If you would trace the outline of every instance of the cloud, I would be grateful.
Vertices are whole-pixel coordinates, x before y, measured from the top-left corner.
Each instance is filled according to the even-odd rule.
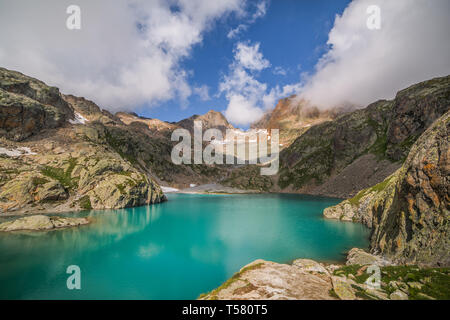
[[[114,110],[134,108],[138,105],[146,103],[150,105],[174,98],[184,102],[193,92],[187,80],[188,73],[180,67],[180,61],[189,57],[193,46],[201,42],[204,33],[212,27],[215,21],[231,13],[242,14],[243,2],[238,0],[211,1],[207,0],[133,0],[99,1],[80,0],[76,3],[81,9],[81,30],[67,30],[66,25],[66,8],[73,2],[65,0],[51,0],[35,1],[8,0],[0,2],[0,36],[2,43],[0,50],[0,65],[17,70],[43,80],[52,85],[60,87],[63,92],[84,96],[96,101],[103,107]]]
[[[256,121],[261,118],[265,111],[271,109],[279,98],[289,95],[299,90],[299,84],[287,85],[282,88],[276,86],[268,90],[268,84],[262,83],[256,79],[260,71],[270,67],[270,62],[264,58],[262,53],[259,51],[260,47],[259,43],[252,44],[248,42],[239,42],[234,51],[234,59],[229,68],[229,73],[225,75],[219,85],[219,94],[224,94],[228,101],[228,106],[224,113],[228,120],[236,125],[246,126]]]
[[[448,39],[450,3],[448,0],[420,1],[400,0],[354,0],[345,10],[341,16],[337,16],[327,42],[330,49],[319,61],[313,74],[308,76],[303,87],[301,96],[322,107],[328,107],[348,103],[364,106],[381,98],[392,99],[396,92],[412,84],[435,77],[450,74],[450,43]],[[366,11],[370,5],[377,5],[381,10],[381,28],[377,30],[368,30],[366,23],[369,16]]]
[[[278,75],[285,76],[287,73],[287,71],[283,68],[279,66],[278,66],[274,68],[273,73],[273,74]]]
[[[242,32],[247,30],[248,29],[248,25],[246,24],[240,24],[235,28],[230,30],[227,35],[228,38],[231,39],[235,38],[238,34]]]
[[[256,4],[254,13],[250,16],[249,20],[246,23],[240,24],[235,28],[230,30],[227,36],[230,40],[236,37],[242,32],[247,30],[249,26],[249,25],[253,24],[256,20],[265,16],[269,4],[269,0],[262,0]]]
[[[211,100],[209,93],[209,87],[206,85],[202,85],[202,86],[194,88],[194,93],[199,96],[199,97],[202,101],[206,101]]]
[[[270,67],[270,63],[268,60],[264,59],[263,55],[259,51],[260,44],[258,43],[251,45],[241,42],[237,44],[237,45],[234,51],[235,55],[235,59],[238,64],[244,68],[251,70],[255,70],[260,71],[269,67]]]

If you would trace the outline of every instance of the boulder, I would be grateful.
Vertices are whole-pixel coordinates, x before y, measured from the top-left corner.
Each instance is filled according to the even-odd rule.
[[[392,300],[408,300],[408,296],[407,294],[400,290],[397,290],[390,294],[389,298]]]
[[[86,218],[70,218],[52,217],[41,215],[35,215],[21,218],[11,221],[0,224],[0,231],[6,231],[29,230],[49,230],[57,228],[62,228],[88,224],[89,220]]]
[[[355,300],[356,298],[354,291],[351,286],[351,285],[347,279],[343,277],[335,276],[331,276],[333,286],[333,290],[338,297],[342,300]]]
[[[331,282],[329,276],[307,272],[295,265],[281,264],[263,260],[256,260],[243,268],[237,273],[218,288],[199,298],[206,300],[213,299],[228,300],[241,299],[261,300],[265,299],[284,300],[288,299],[307,300],[330,300],[334,299],[329,293],[332,288]]]
[[[305,271],[311,272],[315,272],[328,274],[328,272],[324,266],[323,266],[319,263],[313,260],[309,259],[297,259],[293,261],[292,265],[296,266]]]
[[[348,252],[347,256],[346,265],[374,265],[372,264],[380,265],[384,265],[385,263],[380,257],[376,256],[358,248],[353,248]]]

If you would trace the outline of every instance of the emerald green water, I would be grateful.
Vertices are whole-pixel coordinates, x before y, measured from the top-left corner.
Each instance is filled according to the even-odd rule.
[[[284,263],[303,257],[326,261],[342,260],[346,251],[353,247],[367,247],[369,230],[359,224],[330,221],[322,218],[322,209],[339,202],[334,199],[295,195],[204,195],[170,194],[168,202],[151,206],[119,210],[83,212],[76,215],[93,217],[95,223],[78,228],[46,232],[0,233],[0,299],[192,299],[218,286],[246,264],[258,258]],[[68,290],[66,286],[66,268],[70,265],[78,265],[81,269],[81,290]]]

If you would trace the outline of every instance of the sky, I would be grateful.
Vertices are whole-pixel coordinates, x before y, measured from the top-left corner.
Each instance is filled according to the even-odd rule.
[[[446,0],[248,0],[118,0],[114,1],[64,0],[0,0],[0,66],[19,71],[60,88],[62,92],[83,96],[111,111],[132,111],[144,116],[169,121],[177,121],[195,114],[202,114],[212,109],[222,112],[233,125],[245,128],[275,106],[279,99],[295,94],[323,109],[345,104],[363,107],[379,99],[392,99],[397,91],[417,82],[450,74],[450,45],[447,34],[450,29],[450,1]],[[69,29],[66,22],[73,17],[73,11],[67,12],[67,8],[74,3],[80,8],[80,29]]]

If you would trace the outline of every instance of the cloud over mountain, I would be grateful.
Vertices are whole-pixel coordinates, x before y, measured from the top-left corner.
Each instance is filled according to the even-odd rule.
[[[282,88],[278,86],[269,89],[267,84],[257,80],[259,72],[270,67],[270,62],[266,59],[260,51],[260,43],[238,42],[234,51],[234,61],[230,64],[228,74],[225,75],[219,85],[219,94],[224,94],[228,101],[228,105],[225,111],[225,115],[229,121],[238,126],[246,126],[262,117],[265,112],[274,106],[277,99],[291,94],[300,88],[296,85],[287,85]]]
[[[354,0],[345,10],[341,16],[337,15],[327,43],[331,48],[319,61],[313,74],[307,76],[301,90],[303,97],[322,107],[328,107],[348,103],[364,106],[378,99],[393,97],[397,91],[414,83],[431,78],[450,74],[450,43],[448,39],[450,3],[448,0],[418,1],[404,0]],[[377,5],[381,10],[381,29],[370,30],[366,23],[370,15],[366,11],[370,5]]]
[[[30,74],[49,83],[60,87],[62,91],[84,96],[93,99],[104,107],[115,110],[127,108],[131,109],[138,104],[158,102],[176,98],[183,100],[192,94],[192,90],[187,81],[187,72],[180,67],[180,61],[190,55],[192,47],[201,42],[204,32],[211,28],[212,24],[218,19],[232,13],[241,14],[245,3],[238,0],[213,1],[207,0],[173,0],[169,1],[155,0],[112,1],[102,0],[94,1],[80,0],[75,3],[81,8],[81,30],[67,30],[66,25],[67,14],[66,9],[73,2],[62,0],[31,1],[16,0],[0,2],[0,20],[3,26],[0,30],[1,45],[0,50],[0,65]],[[205,89],[194,91],[206,99]]]

